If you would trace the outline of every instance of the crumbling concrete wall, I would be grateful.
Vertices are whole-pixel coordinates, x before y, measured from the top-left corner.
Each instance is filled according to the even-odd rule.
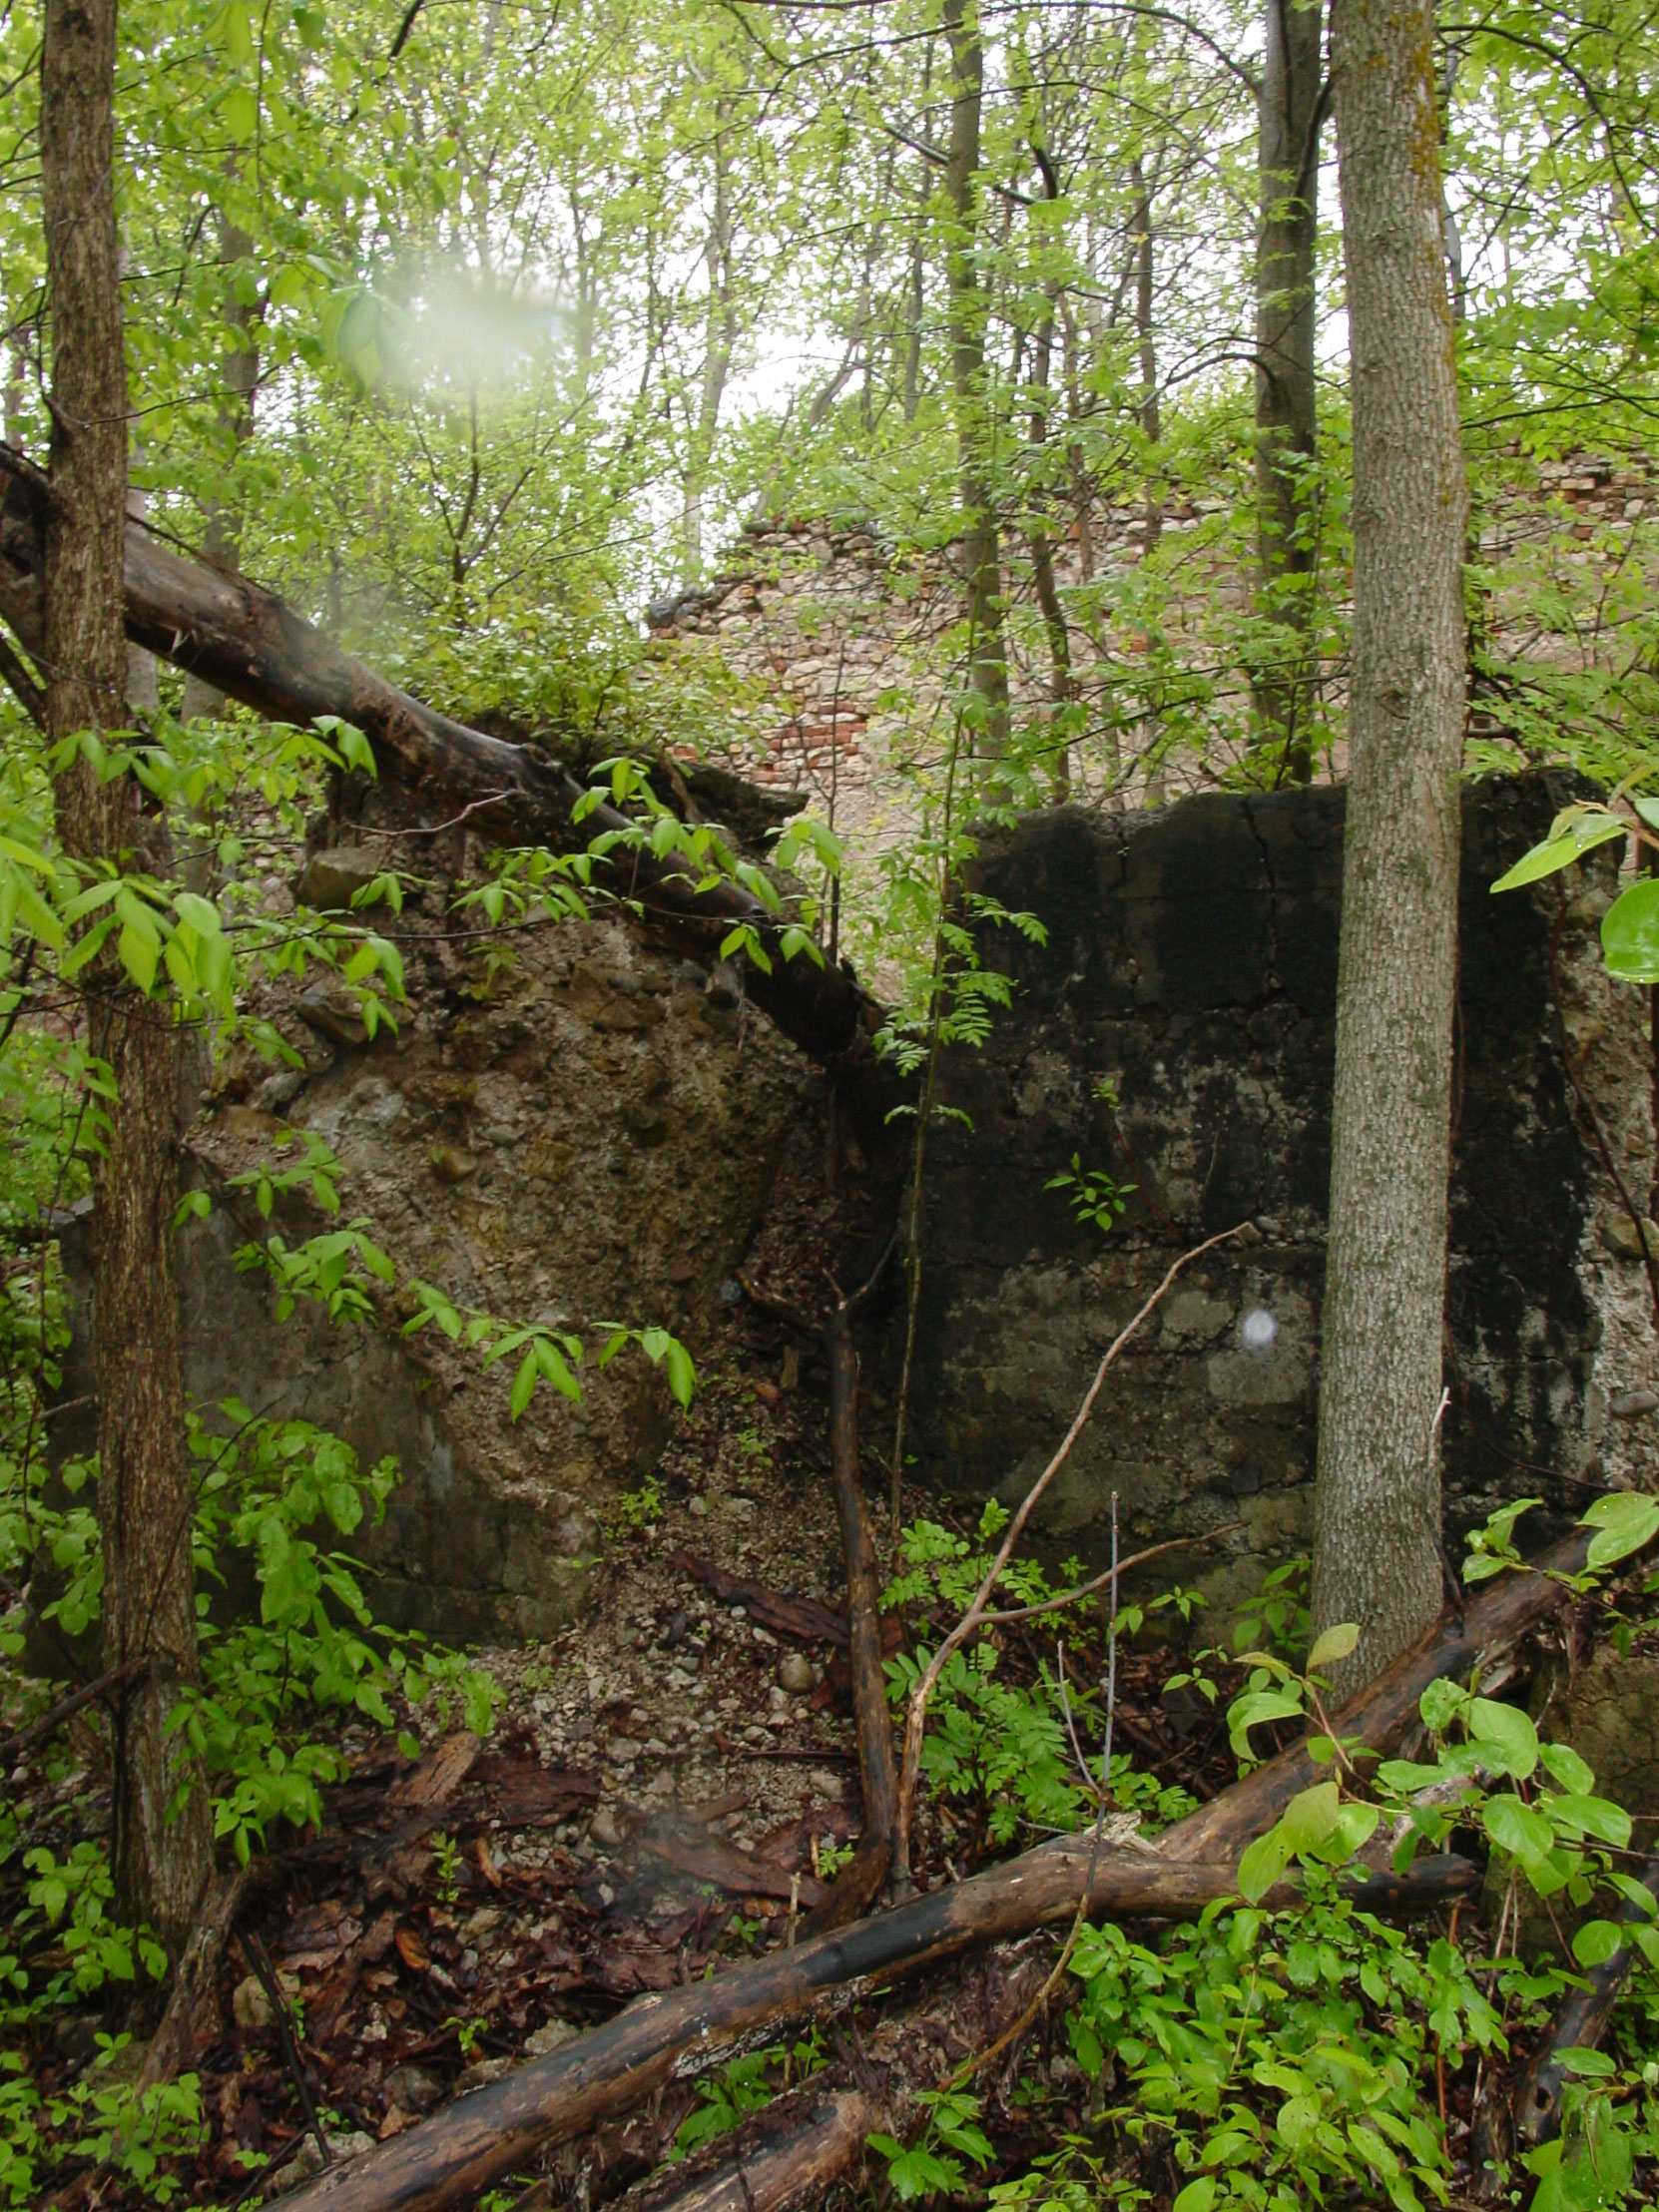
[[[352,1539],[379,1573],[373,1600],[380,1618],[454,1640],[545,1638],[577,1614],[620,1489],[638,1485],[655,1464],[676,1414],[662,1376],[634,1349],[595,1373],[602,1323],[669,1326],[698,1354],[752,1232],[814,1070],[737,996],[731,977],[647,948],[617,921],[567,921],[497,937],[446,923],[444,892],[409,903],[399,924],[409,992],[395,1032],[366,1040],[352,999],[324,976],[268,990],[262,1008],[304,1056],[304,1070],[278,1070],[240,1047],[228,1057],[190,1142],[191,1167],[216,1204],[182,1239],[189,1388],[204,1407],[233,1394],[260,1415],[302,1417],[344,1435],[366,1464],[393,1452],[403,1475],[383,1526]],[[236,1269],[236,1251],[276,1230],[290,1243],[330,1226],[333,1218],[286,1200],[267,1223],[236,1178],[275,1160],[285,1130],[322,1138],[341,1162],[338,1221],[357,1221],[394,1262],[400,1282],[428,1281],[463,1308],[574,1331],[589,1350],[580,1406],[542,1388],[516,1424],[508,1415],[514,1358],[490,1369],[431,1327],[408,1339],[399,1330],[416,1306],[405,1291],[383,1297],[379,1327],[338,1323],[306,1304],[279,1322],[270,1277]],[[63,1396],[81,1409],[61,1422],[60,1449],[92,1448],[90,1323],[83,1308]],[[390,856],[372,839],[309,864],[340,877],[339,900]]]
[[[968,1497],[1021,1497],[1063,1434],[1101,1354],[1182,1248],[1242,1223],[1242,1235],[1192,1269],[1121,1363],[1039,1516],[1048,1543],[1100,1560],[1114,1490],[1129,1547],[1181,1534],[1210,1540],[1157,1568],[1230,1603],[1310,1542],[1341,884],[1342,791],[1200,797],[1160,815],[1107,816],[1069,809],[1034,817],[979,864],[977,887],[1046,925],[1041,949],[1009,927],[981,932],[984,961],[1014,975],[1017,998],[981,1050],[947,1054],[940,1097],[970,1120],[941,1122],[930,1139],[921,1315],[912,1418],[921,1475]],[[1459,1529],[1507,1498],[1537,1494],[1563,1515],[1606,1486],[1650,1481],[1659,1382],[1650,1288],[1588,1113],[1644,1213],[1654,1158],[1646,994],[1607,982],[1594,928],[1614,889],[1611,865],[1496,899],[1489,883],[1546,829],[1557,797],[1537,779],[1476,785],[1466,793],[1448,1298],[1449,1403],[1443,1427],[1448,1518]],[[1111,1235],[1076,1220],[1064,1192],[1044,1189],[1075,1157],[1138,1188]],[[890,1398],[901,1353],[903,1314],[891,1312],[872,1346],[872,1382]]]

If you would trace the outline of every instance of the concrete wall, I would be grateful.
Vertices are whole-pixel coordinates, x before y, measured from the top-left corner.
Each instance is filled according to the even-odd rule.
[[[1342,791],[1201,797],[1158,815],[1108,817],[1070,809],[1036,817],[980,863],[977,886],[1047,925],[1041,950],[1008,927],[981,932],[983,959],[1015,976],[1017,1001],[982,1050],[947,1054],[941,1096],[972,1123],[941,1123],[931,1138],[913,1432],[923,1474],[954,1493],[1020,1497],[1062,1435],[1102,1352],[1181,1249],[1241,1222],[1245,1235],[1192,1270],[1123,1360],[1040,1517],[1050,1547],[1101,1560],[1114,1489],[1129,1545],[1243,1526],[1153,1571],[1234,1598],[1310,1542],[1341,882]],[[1649,1285],[1562,1052],[1644,1212],[1654,1162],[1646,993],[1606,981],[1594,927],[1613,890],[1610,866],[1494,900],[1487,886],[1546,828],[1556,801],[1538,780],[1475,785],[1466,793],[1445,1451],[1448,1514],[1460,1529],[1506,1498],[1537,1493],[1564,1514],[1607,1485],[1651,1481],[1659,1377]],[[1074,1156],[1139,1188],[1111,1236],[1076,1222],[1064,1194],[1043,1188]],[[872,1344],[873,1385],[890,1393],[902,1347],[896,1303]],[[1551,1005],[1551,923],[1564,1027]]]

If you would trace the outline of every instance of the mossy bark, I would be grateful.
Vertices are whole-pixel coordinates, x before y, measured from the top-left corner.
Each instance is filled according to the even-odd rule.
[[[152,1662],[123,1685],[115,1711],[113,1860],[119,1912],[128,1922],[149,1921],[172,1949],[184,1941],[211,1869],[211,1829],[202,1775],[177,1768],[165,1728],[180,1685],[197,1679],[190,1478],[185,1446],[180,1312],[174,1253],[180,1075],[178,1035],[165,1002],[144,999],[106,956],[87,971],[88,1041],[115,1078],[94,1169],[94,1298],[98,1347],[100,1510],[104,1555],[104,1657],[107,1668]],[[48,735],[120,732],[128,720],[123,574],[127,479],[127,388],[113,167],[117,0],[48,0],[42,26],[41,160],[51,321],[52,436],[41,598]],[[71,858],[167,872],[166,830],[131,777],[105,781],[83,760],[59,775],[55,795],[58,835]],[[194,1784],[176,1818],[168,1815],[180,1781]]]

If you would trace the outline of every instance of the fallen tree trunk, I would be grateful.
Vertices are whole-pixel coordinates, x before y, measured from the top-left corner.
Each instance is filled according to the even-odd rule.
[[[941,1888],[880,1916],[771,1953],[710,1980],[634,2000],[618,2017],[466,2098],[351,2165],[321,2178],[289,2201],[292,2212],[434,2212],[486,2187],[545,2145],[580,2133],[646,2095],[687,2065],[699,2068],[749,2031],[803,2011],[818,1997],[927,1965],[1071,1917],[1087,1879],[1091,1855],[1086,1840],[1027,1856],[961,1884]],[[1232,1867],[1165,1862],[1150,1853],[1101,1854],[1087,1888],[1090,1913],[1124,1919],[1188,1920],[1235,1889]],[[1432,1910],[1477,1888],[1478,1872],[1470,1862],[1430,1861],[1406,1877],[1363,1878],[1353,1893],[1370,1910]],[[1268,1895],[1270,1907],[1293,1903],[1297,1886],[1287,1883]]]
[[[571,817],[586,788],[569,772],[539,753],[457,723],[399,689],[335,646],[275,592],[172,551],[141,523],[129,520],[125,540],[126,631],[130,640],[274,720],[304,727],[327,715],[358,727],[371,743],[381,775],[448,808],[465,808],[477,829],[503,842],[581,847],[597,832],[635,828],[619,811],[604,805],[577,827]],[[753,927],[772,968],[744,960],[746,992],[794,1042],[819,1060],[834,1060],[861,1047],[876,1026],[879,1011],[845,968],[783,954],[780,926],[759,899],[728,879],[704,889],[700,876],[673,855],[659,860],[647,849],[628,854],[627,894],[708,960],[718,956],[720,942],[737,922]],[[41,650],[40,583],[50,491],[44,472],[0,442],[0,612],[32,654]]]
[[[1238,1849],[1272,1823],[1296,1792],[1326,1775],[1299,1745],[1167,1832],[1155,1852],[1091,1853],[1086,1839],[1064,1838],[960,1884],[917,1897],[890,1912],[743,1964],[710,1981],[638,1998],[613,2020],[478,2092],[291,2198],[290,2212],[441,2212],[465,2194],[481,2191],[542,2147],[575,2135],[655,2089],[678,2069],[701,2066],[739,2037],[874,1975],[886,1978],[1070,1917],[1086,1887],[1088,1911],[1099,1916],[1184,1919],[1233,1891]],[[1547,1553],[1536,1571],[1490,1583],[1462,1615],[1449,1615],[1338,1716],[1345,1738],[1379,1751],[1415,1719],[1417,1699],[1433,1679],[1465,1671],[1481,1653],[1510,1642],[1556,1609],[1569,1593],[1555,1575],[1574,1573],[1583,1563],[1589,1537],[1581,1531]],[[1269,1897],[1286,1903],[1294,1893],[1287,1888]]]
[[[1551,2140],[1560,2132],[1567,2075],[1566,2054],[1570,2051],[1598,2046],[1609,2025],[1616,2000],[1638,1954],[1634,1944],[1626,1940],[1612,1957],[1586,1971],[1586,1986],[1569,1994],[1561,2003],[1548,2034],[1506,2099],[1516,2141],[1530,2148]],[[1649,1894],[1659,1900],[1659,1860],[1650,1858],[1639,1877]],[[1613,1918],[1627,1927],[1648,1917],[1632,1900],[1626,1899]]]
[[[874,2098],[856,2089],[803,2094],[779,2113],[766,2115],[771,2124],[723,2155],[710,2169],[684,2178],[675,2187],[629,2192],[617,2212],[778,2212],[815,2201],[858,2162],[870,2134],[883,2125],[886,2116]]]

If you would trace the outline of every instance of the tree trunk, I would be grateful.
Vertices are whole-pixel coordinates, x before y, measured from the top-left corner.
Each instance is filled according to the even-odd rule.
[[[1263,612],[1285,635],[1252,684],[1261,746],[1277,751],[1280,778],[1304,784],[1311,779],[1309,597],[1316,560],[1316,511],[1311,468],[1317,449],[1315,261],[1318,237],[1318,147],[1322,113],[1322,0],[1267,0],[1259,117],[1255,411],[1260,597]]]
[[[963,611],[968,631],[969,684],[979,703],[972,752],[986,764],[1006,754],[1009,730],[1009,696],[1002,612],[1000,540],[991,474],[991,428],[985,388],[984,294],[976,273],[981,114],[984,60],[976,0],[945,0],[942,17],[951,55],[950,142],[944,170],[951,228],[946,259],[948,318],[964,526],[961,541]],[[997,788],[993,772],[979,779],[988,796]]]
[[[1077,689],[1072,669],[1069,628],[1057,586],[1046,508],[1051,489],[1045,469],[1034,489],[1027,533],[1035,592],[1048,641],[1051,661],[1052,737],[1047,763],[1054,802],[1061,805],[1069,799],[1071,786],[1068,713]],[[1052,281],[1046,288],[1046,308],[1034,338],[1030,438],[1034,453],[1040,456],[1047,442],[1058,285]],[[1059,175],[1045,148],[1034,148],[1048,200],[1059,199]]]
[[[1129,232],[1133,243],[1134,313],[1141,384],[1140,427],[1147,445],[1143,558],[1150,556],[1161,542],[1163,518],[1163,488],[1155,457],[1162,436],[1154,314],[1155,273],[1152,195],[1139,155],[1130,161],[1131,205]],[[1156,754],[1160,718],[1155,707],[1143,723],[1143,753],[1148,762],[1143,799],[1148,807],[1163,807],[1168,795],[1164,759]],[[1149,595],[1143,621],[1150,621],[1151,603]]]
[[[1464,662],[1461,574],[1466,505],[1451,327],[1441,244],[1431,0],[1336,0],[1334,70],[1353,376],[1355,585],[1351,734],[1333,1116],[1333,1169],[1323,1334],[1314,1584],[1315,1627],[1358,1621],[1361,1642],[1337,1676],[1345,1690],[1375,1674],[1435,1618],[1442,1581],[1437,1417],[1441,1388]]]
[[[720,413],[738,334],[733,289],[733,220],[730,200],[729,101],[716,101],[713,152],[715,202],[704,255],[708,285],[704,358],[698,409],[689,447],[682,516],[683,582],[688,589],[701,582],[704,565],[704,505]]]
[[[90,1043],[110,1067],[117,1085],[94,1175],[93,1299],[97,1330],[105,1667],[155,1659],[127,1682],[116,1707],[113,1857],[118,1909],[127,1921],[150,1920],[171,1949],[183,1941],[212,1867],[209,1813],[202,1776],[171,1761],[164,1729],[179,1686],[198,1677],[190,1514],[194,1498],[185,1451],[181,1330],[172,1223],[179,1135],[177,1034],[165,1003],[145,1001],[107,960],[94,965],[87,991]],[[117,0],[46,0],[42,40],[41,163],[52,346],[51,505],[46,519],[41,596],[47,727],[53,740],[125,727],[128,668],[123,613],[123,552],[127,521],[127,396],[113,167]],[[105,783],[83,762],[59,775],[55,795],[59,838],[71,857],[169,871],[164,823],[144,810],[141,788],[128,777]],[[192,1784],[182,1811],[170,1822],[168,1805],[179,1780]]]

